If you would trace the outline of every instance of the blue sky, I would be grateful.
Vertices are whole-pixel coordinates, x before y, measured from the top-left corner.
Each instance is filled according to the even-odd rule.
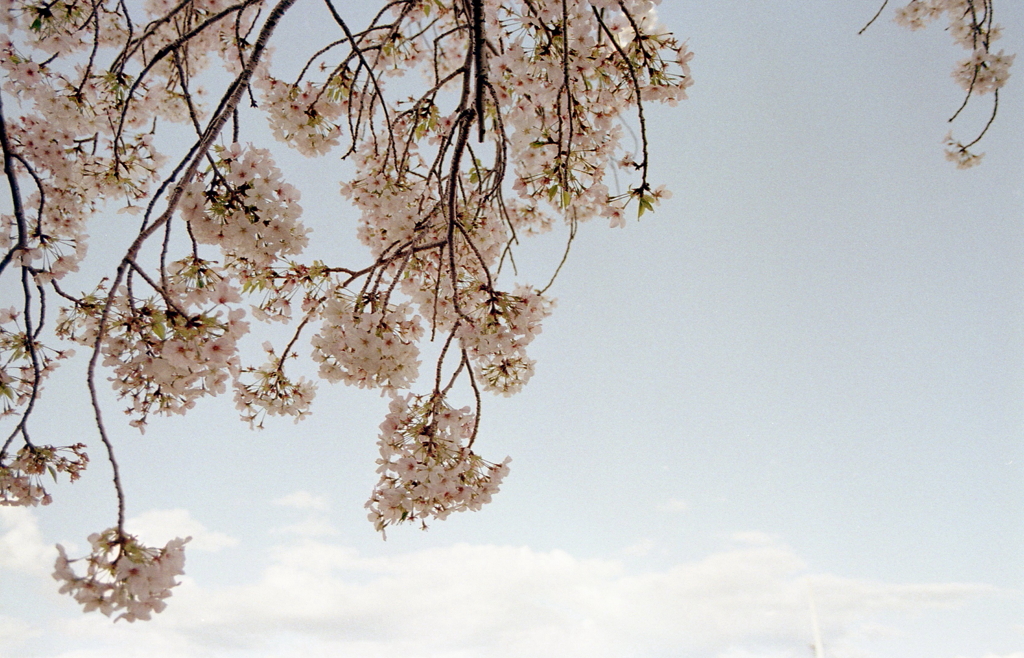
[[[491,506],[420,530],[396,529],[382,543],[361,508],[374,482],[375,436],[387,402],[369,392],[321,385],[313,417],[297,426],[282,420],[255,435],[236,419],[229,399],[204,403],[187,419],[157,420],[143,438],[125,426],[115,429],[134,528],[153,543],[191,533],[186,579],[157,620],[133,626],[79,613],[49,578],[56,541],[82,549],[87,535],[114,523],[114,501],[99,452],[82,482],[57,488],[51,508],[0,510],[0,657],[71,657],[508,656],[779,658],[810,656],[809,590],[817,605],[827,656],[838,658],[1024,658],[1024,166],[1024,96],[1017,71],[1005,90],[981,167],[960,172],[942,158],[941,141],[961,97],[948,72],[961,54],[938,26],[912,34],[884,20],[856,36],[877,7],[869,2],[670,2],[659,8],[660,19],[696,52],[689,101],[650,112],[653,178],[674,192],[655,212],[621,230],[586,224],[552,293],[560,302],[531,351],[538,373],[519,396],[486,400],[479,449],[486,458],[513,457],[512,472]],[[69,365],[66,383],[52,385],[36,435],[96,443],[75,364]],[[350,221],[335,240],[354,243],[355,214],[338,203],[334,178],[301,188],[308,223]],[[518,258],[525,281],[544,283],[560,256],[564,233],[525,243]],[[1007,52],[1022,52],[1024,21],[1000,2]],[[986,119],[984,97],[953,128],[965,138]],[[282,163],[307,181],[321,180],[326,161]],[[97,226],[93,245],[116,236]],[[338,249],[362,262],[358,247]]]

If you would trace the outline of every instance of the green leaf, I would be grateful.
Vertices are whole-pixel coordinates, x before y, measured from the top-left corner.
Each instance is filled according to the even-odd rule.
[[[644,195],[640,197],[638,211],[638,218],[642,216],[647,210],[653,211],[654,206],[653,205],[654,197],[649,195]]]

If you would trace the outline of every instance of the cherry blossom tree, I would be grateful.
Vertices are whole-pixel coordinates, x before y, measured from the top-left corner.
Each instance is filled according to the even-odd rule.
[[[527,349],[554,305],[545,287],[506,282],[518,242],[564,221],[572,237],[578,224],[594,218],[615,227],[654,208],[668,193],[650,180],[645,104],[683,101],[691,82],[688,48],[657,22],[656,0],[389,0],[363,29],[352,28],[337,3],[288,0],[3,0],[1,131],[7,197],[0,219],[0,271],[6,308],[0,310],[0,415],[13,425],[0,445],[0,505],[50,504],[43,476],[78,478],[89,462],[86,445],[52,446],[33,441],[30,421],[45,382],[78,344],[88,355],[87,387],[100,447],[111,465],[118,504],[116,525],[90,537],[91,554],[76,561],[60,550],[54,577],[85,608],[133,621],[160,611],[183,569],[185,538],[159,549],[143,546],[124,530],[125,497],[98,387],[110,380],[134,427],[143,432],[151,415],[185,414],[203,397],[231,393],[244,421],[259,428],[269,415],[301,419],[309,413],[317,384],[292,374],[295,360],[310,356],[323,380],[379,390],[390,397],[390,409],[379,430],[378,482],[366,506],[376,529],[478,509],[498,491],[510,460],[488,461],[475,451],[484,394],[514,395],[528,382],[535,368]],[[276,140],[311,158],[339,157],[355,163],[355,176],[341,183],[341,193],[360,213],[356,237],[369,251],[361,264],[303,260],[311,233],[303,224],[299,189],[284,179],[268,143],[257,147],[247,135],[256,120],[266,120]],[[913,0],[896,12],[896,21],[914,29],[944,17],[955,42],[970,52],[953,73],[966,98],[991,94],[993,120],[1013,56],[992,50],[999,33],[990,0]],[[323,11],[330,25],[295,78],[277,78],[271,54],[276,30],[289,11]],[[89,222],[116,222],[133,236],[127,249],[108,264],[106,277],[80,292],[67,284],[86,256]],[[263,363],[244,362],[241,339],[273,322],[290,328],[284,344],[263,343]],[[947,154],[960,168],[975,165],[981,157],[970,150],[988,129],[969,142],[947,139]],[[435,341],[438,355],[421,376],[423,342]],[[633,127],[637,144],[623,138]]]

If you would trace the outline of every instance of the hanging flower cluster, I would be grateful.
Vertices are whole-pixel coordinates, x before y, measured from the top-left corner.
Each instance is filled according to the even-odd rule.
[[[554,302],[535,292],[524,287],[516,290],[515,294],[493,293],[482,290],[477,298],[477,306],[469,311],[456,333],[473,364],[484,389],[507,396],[517,393],[533,374],[535,361],[527,357],[525,347],[541,332],[541,320],[550,314]]]
[[[285,357],[276,355],[272,344],[268,341],[263,345],[270,359],[260,367],[247,367],[242,370],[242,376],[235,380],[235,403],[243,418],[252,428],[262,428],[266,416],[290,416],[297,422],[307,415],[316,392],[316,385],[303,377],[293,381],[285,372],[284,366]]]
[[[368,518],[380,532],[395,523],[419,521],[425,529],[427,518],[443,519],[453,512],[478,509],[492,499],[509,470],[509,458],[498,464],[487,462],[469,449],[477,420],[468,408],[452,409],[441,398],[409,396],[392,398],[389,414],[382,425],[378,443],[381,457],[377,461],[380,480],[366,506],[369,511]]]
[[[86,345],[95,344],[102,322],[104,334],[100,349],[104,365],[112,369],[111,381],[122,397],[130,399],[132,403],[128,410],[134,426],[144,428],[147,418],[152,412],[166,415],[187,413],[201,397],[223,393],[231,379],[241,371],[236,341],[248,331],[244,310],[231,306],[241,300],[238,290],[216,270],[196,258],[176,262],[170,269],[164,294],[138,297],[128,285],[121,286],[115,296],[105,295],[103,288],[77,301],[73,307],[64,311],[58,323],[58,334]]]
[[[971,168],[981,162],[982,155],[969,150],[984,135],[995,116],[998,105],[998,90],[1005,85],[1010,76],[1009,71],[1015,56],[1000,49],[998,53],[992,50],[992,42],[1001,37],[1002,27],[992,21],[992,0],[912,0],[909,4],[896,11],[895,21],[899,24],[913,30],[921,29],[933,21],[945,15],[949,23],[948,30],[955,43],[971,53],[968,57],[958,62],[952,73],[953,78],[966,93],[967,97],[954,119],[966,105],[971,95],[995,94],[996,100],[993,105],[992,118],[979,135],[966,145],[954,138],[951,131],[945,138],[947,159],[955,163],[959,169]]]
[[[166,606],[165,599],[171,596],[171,589],[179,584],[175,579],[184,573],[184,546],[191,538],[176,538],[160,549],[143,546],[135,537],[121,533],[117,528],[111,528],[88,537],[92,550],[90,555],[80,559],[86,562],[86,573],[82,576],[77,575],[71,565],[80,560],[69,559],[63,546],[57,545],[58,553],[53,578],[61,583],[60,592],[71,595],[87,612],[97,610],[108,616],[123,610],[116,618],[131,622],[150,619],[152,613],[161,612]]]
[[[291,185],[282,181],[280,172],[265,149],[244,148],[236,143],[218,150],[220,157],[207,178],[197,178],[186,191],[182,201],[181,212],[197,242],[218,246],[228,260],[244,259],[256,267],[266,267],[282,257],[301,253],[308,243],[308,231],[298,221],[301,211],[298,191]]]
[[[256,85],[263,93],[261,106],[267,114],[269,124],[277,140],[287,143],[303,155],[311,157],[323,155],[340,144],[341,132],[338,122],[346,109],[345,92],[338,77],[330,88],[318,87],[308,82],[304,86],[292,85],[268,76],[258,76]]]
[[[363,388],[381,388],[387,390],[407,389],[418,378],[419,350],[416,343],[423,335],[420,317],[411,315],[408,303],[391,308],[372,301],[358,306],[341,295],[329,300],[322,312],[324,322],[321,332],[312,338],[313,360],[320,363],[320,377],[332,382],[340,381]]]

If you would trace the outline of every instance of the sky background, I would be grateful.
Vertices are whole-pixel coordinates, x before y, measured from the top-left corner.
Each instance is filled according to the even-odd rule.
[[[512,471],[492,505],[420,529],[396,528],[384,543],[366,520],[363,505],[375,482],[376,434],[387,404],[375,393],[321,384],[312,418],[297,425],[279,419],[257,434],[238,421],[229,398],[203,402],[188,418],[154,419],[144,437],[118,422],[116,401],[107,405],[128,499],[129,528],[154,545],[190,533],[185,579],[155,621],[130,625],[82,613],[50,577],[57,541],[84,555],[87,537],[117,520],[108,469],[95,446],[89,471],[75,486],[57,486],[50,508],[0,509],[0,658],[218,658],[365,657],[810,658],[812,597],[829,658],[1024,658],[1024,74],[1014,68],[979,167],[961,172],[942,158],[946,121],[963,99],[949,72],[963,54],[938,24],[913,34],[891,23],[891,8],[862,37],[856,34],[878,8],[873,1],[665,1],[658,15],[695,53],[690,99],[673,108],[649,108],[653,179],[675,193],[653,213],[619,231],[596,223],[583,226],[553,292],[559,305],[530,350],[538,372],[520,396],[486,399],[478,450],[493,461],[512,455]],[[306,222],[334,231],[315,245],[361,264],[367,258],[355,242],[355,213],[336,196],[335,157],[309,162],[280,161],[301,183]],[[97,443],[77,361],[49,386],[33,435],[54,444]],[[524,244],[518,256],[523,280],[543,286],[561,255],[563,232]],[[1007,52],[1024,52],[1024,12],[1019,1],[996,5]],[[986,120],[987,99],[980,97],[953,127],[966,139]],[[118,240],[116,225],[92,230],[94,250]],[[293,16],[292,34],[317,28],[322,16]]]

